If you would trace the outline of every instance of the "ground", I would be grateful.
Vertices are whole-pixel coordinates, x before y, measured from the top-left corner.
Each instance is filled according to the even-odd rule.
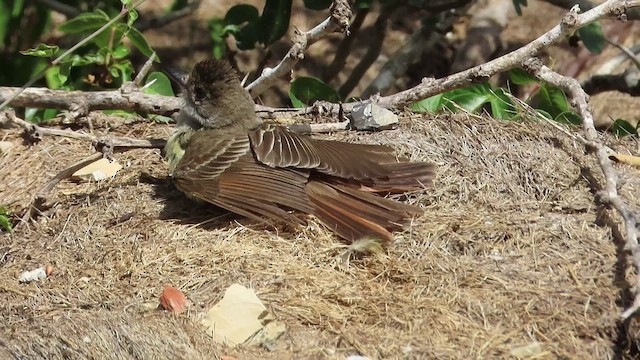
[[[430,116],[406,115],[399,129],[375,133],[344,132],[325,137],[348,141],[389,144],[414,160],[429,160],[439,165],[434,189],[411,194],[405,201],[423,206],[425,214],[415,218],[382,254],[346,259],[341,243],[312,218],[307,227],[289,228],[278,224],[268,227],[192,203],[172,186],[158,150],[134,150],[115,154],[125,167],[113,180],[93,184],[64,181],[53,191],[51,202],[56,204],[30,225],[20,224],[13,234],[1,234],[0,299],[3,322],[0,351],[3,358],[162,358],[209,359],[216,355],[231,355],[241,358],[342,358],[353,353],[379,358],[512,358],[512,350],[538,342],[537,358],[613,358],[633,349],[615,321],[630,299],[627,267],[618,233],[617,217],[599,206],[593,196],[602,184],[599,167],[579,142],[546,123],[516,123],[466,116]],[[255,347],[225,348],[212,344],[197,319],[218,300],[232,282],[252,287],[275,317],[288,327],[272,351]],[[58,171],[93,152],[88,143],[50,137],[32,146],[24,145],[18,130],[5,135],[16,146],[11,154],[0,159],[0,197],[18,214],[28,206],[34,194]],[[157,309],[158,296],[167,282],[181,289],[192,303],[188,314],[176,315]],[[142,138],[168,135],[171,126],[140,124],[111,124],[110,134],[125,134]],[[48,263],[56,269],[50,278],[38,283],[18,284],[19,273]],[[639,204],[633,195],[639,185],[636,169],[617,166],[627,181],[622,191],[635,208]],[[620,152],[630,152],[636,144],[606,136],[607,144]]]
[[[600,206],[597,198],[603,182],[600,169],[579,141],[544,122],[504,122],[477,116],[404,114],[399,129],[374,133],[346,132],[322,136],[345,141],[388,144],[414,160],[431,161],[438,165],[435,187],[400,199],[424,207],[424,215],[415,218],[381,254],[347,258],[343,245],[311,217],[306,227],[264,226],[185,199],[172,184],[158,150],[133,150],[114,154],[125,167],[114,179],[99,183],[61,182],[48,197],[52,206],[29,225],[20,223],[13,234],[0,233],[0,358],[143,359],[163,358],[208,359],[227,354],[239,358],[298,359],[317,358],[344,359],[347,355],[362,354],[374,358],[440,359],[511,358],[529,346],[535,359],[576,358],[633,358],[638,356],[638,320],[619,326],[618,315],[632,301],[632,278],[620,233],[619,216]],[[62,138],[46,138],[34,145],[25,144],[19,131],[2,129],[0,138],[14,144],[11,154],[0,158],[0,203],[19,215],[28,208],[37,192],[59,171],[94,152],[90,144]],[[214,345],[198,322],[201,315],[221,298],[226,288],[236,282],[253,288],[275,318],[288,327],[273,350],[247,346],[232,349]],[[203,1],[194,31],[189,20],[148,36],[156,49],[184,56],[178,63],[187,67],[208,54],[205,19],[222,14],[233,1]],[[564,12],[541,2],[530,2],[522,18],[514,18],[504,36],[510,48],[526,42],[555,25]],[[95,122],[96,132],[142,138],[169,137],[172,126],[110,118]],[[592,99],[598,120],[621,117],[632,120],[638,109],[637,99],[605,93]],[[164,284],[172,284],[184,292],[191,303],[188,313],[175,315],[156,308]],[[566,46],[549,49],[550,63],[566,75],[585,56]],[[621,190],[626,200],[637,211],[638,170],[617,164],[625,184]],[[55,268],[50,278],[37,283],[19,284],[20,273],[48,264]],[[311,48],[312,53],[295,69],[301,73],[313,71],[311,58],[321,58],[336,43],[322,41]],[[617,139],[603,133],[605,143],[618,152],[636,154],[638,145],[631,139]],[[323,14],[297,18],[295,26],[310,29]],[[175,53],[176,45],[186,42],[199,53]],[[287,50],[286,41],[275,50],[276,56]],[[373,75],[367,74],[359,87],[365,87]],[[164,8],[147,0],[148,9]],[[382,60],[394,50],[385,47]],[[636,34],[635,27],[624,34]]]

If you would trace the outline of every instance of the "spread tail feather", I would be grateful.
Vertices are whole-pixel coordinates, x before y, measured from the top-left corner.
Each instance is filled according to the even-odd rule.
[[[340,236],[350,243],[368,236],[374,237],[389,243],[393,239],[391,231],[399,229],[406,220],[413,215],[421,214],[421,210],[417,207],[401,203],[372,194],[336,184],[332,184],[315,181],[310,181],[305,188],[308,196],[314,207],[313,214],[319,218],[323,223]]]

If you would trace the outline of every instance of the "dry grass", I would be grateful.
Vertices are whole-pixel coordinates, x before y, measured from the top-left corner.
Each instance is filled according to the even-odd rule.
[[[341,140],[392,144],[415,160],[429,159],[440,165],[434,191],[410,195],[406,201],[421,204],[425,210],[384,254],[346,260],[343,247],[313,220],[307,228],[268,227],[227,215],[200,225],[221,212],[185,200],[165,178],[166,170],[158,151],[137,150],[116,154],[120,162],[127,165],[114,180],[98,184],[61,183],[54,192],[55,205],[31,227],[20,226],[13,235],[0,235],[0,275],[0,315],[3,320],[0,341],[1,358],[165,358],[210,359],[217,355],[233,355],[243,358],[341,358],[357,352],[375,358],[509,358],[511,349],[538,341],[544,351],[536,358],[622,358],[638,344],[616,325],[616,317],[629,297],[621,246],[611,234],[618,230],[607,213],[598,209],[594,196],[601,178],[599,170],[580,144],[546,124],[503,122],[459,116],[441,116],[434,119],[414,117],[397,130],[371,134],[342,133],[332,136]],[[226,287],[235,282],[253,287],[271,312],[289,328],[274,351],[249,347],[226,349],[213,345],[198,324],[197,316],[220,299]],[[57,171],[92,152],[88,144],[55,137],[28,148],[21,144],[17,131],[7,135],[17,146],[13,154],[0,159],[0,202],[17,212],[23,211],[34,194]],[[176,316],[154,309],[164,283],[170,283],[181,289],[193,303],[189,314]],[[22,285],[16,281],[20,272],[46,264],[54,265],[57,271],[44,282]],[[111,132],[139,137],[168,134],[170,127],[144,125],[118,127]],[[639,185],[635,169],[618,167],[629,178],[624,192],[635,207],[639,204],[634,194]],[[622,151],[636,145],[609,139],[611,145]]]

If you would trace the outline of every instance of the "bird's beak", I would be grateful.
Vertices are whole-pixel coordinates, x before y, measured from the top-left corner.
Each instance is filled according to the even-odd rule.
[[[188,74],[178,70],[172,68],[166,67],[163,66],[163,70],[169,78],[173,81],[179,86],[182,91],[186,91],[187,89]]]

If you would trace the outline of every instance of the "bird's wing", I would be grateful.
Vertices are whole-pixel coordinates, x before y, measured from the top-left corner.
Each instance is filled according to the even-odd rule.
[[[191,138],[182,157],[173,173],[173,177],[178,187],[189,195],[205,200],[216,198],[219,192],[219,176],[241,157],[250,152],[250,145],[247,136],[228,136],[220,137],[205,131],[198,131]]]
[[[304,188],[307,181],[308,173],[293,170],[272,168],[257,162],[250,151],[249,139],[246,134],[222,135],[213,130],[198,131],[192,138],[173,175],[176,185],[186,194],[221,207],[241,215],[260,221],[269,218],[294,223],[301,223],[300,219],[286,210],[293,209],[308,213],[312,210]]]
[[[388,170],[380,164],[395,163],[396,159],[391,148],[386,146],[357,144],[318,140],[296,134],[282,126],[270,124],[265,124],[249,132],[251,147],[258,161],[271,167],[280,167],[306,169],[312,169],[318,172],[342,178],[359,180],[377,178],[385,178],[388,174]]]

